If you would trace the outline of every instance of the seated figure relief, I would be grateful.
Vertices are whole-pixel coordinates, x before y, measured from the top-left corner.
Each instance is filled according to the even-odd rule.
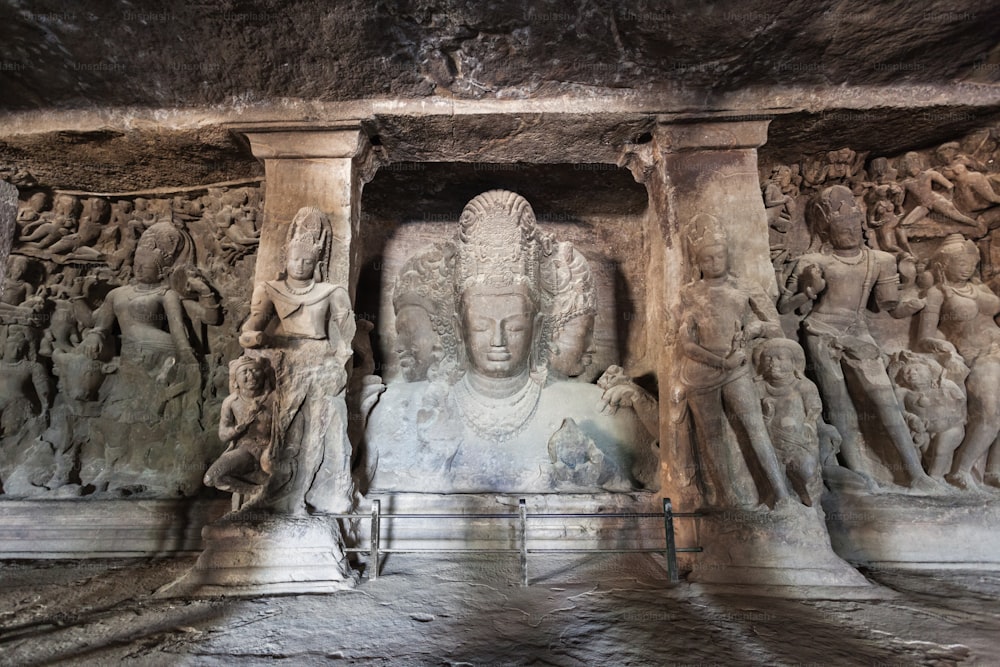
[[[965,431],[966,409],[966,396],[964,388],[959,384],[969,372],[964,367],[957,378],[949,377],[951,373],[931,355],[915,353],[905,350],[896,354],[889,368],[890,377],[894,378],[897,394],[915,444],[919,449],[924,467],[930,476],[939,481],[945,481],[945,475],[950,472],[955,451],[962,442]]]
[[[582,264],[586,261],[568,245],[561,246],[538,230],[530,203],[514,192],[495,190],[478,195],[463,209],[455,239],[441,248],[454,248],[453,268],[444,262],[445,273],[424,284],[431,289],[423,303],[448,303],[453,314],[441,348],[444,357],[429,367],[426,380],[390,383],[371,413],[366,434],[370,488],[375,491],[452,492],[566,492],[623,491],[654,488],[658,463],[655,432],[651,433],[626,400],[616,412],[601,409],[604,392],[599,386],[570,381],[548,372],[553,331],[560,326],[567,337],[557,336],[555,345],[566,360],[563,377],[576,372],[588,348],[593,322]],[[584,332],[571,333],[566,325],[582,317]]]
[[[272,440],[272,430],[274,405],[273,388],[274,380],[269,377],[270,369],[266,359],[242,356],[230,363],[230,394],[222,403],[218,438],[229,445],[224,453],[206,472],[204,483],[230,493],[251,494],[258,491],[267,478],[270,467],[267,457]]]
[[[805,357],[802,349],[796,342],[783,338],[771,338],[760,344],[754,351],[754,364],[758,373],[755,382],[768,434],[794,491],[805,505],[817,506],[823,491],[822,468],[830,464],[839,448],[840,437],[836,430],[821,419],[822,403],[816,386],[805,377]]]

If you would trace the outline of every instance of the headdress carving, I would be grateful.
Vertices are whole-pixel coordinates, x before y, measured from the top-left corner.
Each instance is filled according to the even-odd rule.
[[[961,233],[954,233],[947,236],[934,254],[930,262],[930,270],[938,283],[944,283],[944,269],[950,258],[959,255],[966,255],[975,256],[978,261],[980,254],[977,246],[973,241],[966,239]]]
[[[548,333],[550,337],[569,321],[577,317],[588,314],[596,316],[597,310],[595,283],[587,259],[569,242],[558,242],[552,256],[543,261],[541,267],[541,283],[545,309],[548,314]]]
[[[289,226],[286,237],[285,260],[293,248],[302,249],[310,253],[317,260],[314,278],[317,282],[324,282],[327,277],[327,271],[331,248],[331,224],[328,216],[322,211],[315,207],[302,207],[296,214]]]
[[[541,248],[535,217],[530,205],[525,198],[513,192],[502,190],[491,190],[477,196],[468,203],[461,214],[457,244],[456,299],[472,285],[496,287],[526,286],[533,300],[537,301],[537,291]]]
[[[822,189],[810,200],[806,213],[808,222],[813,235],[813,240],[810,246],[810,251],[815,251],[822,245],[828,243],[830,222],[832,218],[845,216],[851,214],[862,216],[861,210],[849,188],[843,185],[835,185]]]
[[[456,257],[456,249],[452,242],[434,244],[424,251],[409,258],[403,265],[396,279],[393,291],[393,304],[396,314],[406,305],[415,305],[425,310],[445,352],[454,356],[457,343],[452,329],[454,315],[453,280]]]
[[[698,214],[690,222],[690,229],[687,236],[692,259],[702,248],[717,245],[726,245],[727,239],[725,232],[717,218],[707,214]]]

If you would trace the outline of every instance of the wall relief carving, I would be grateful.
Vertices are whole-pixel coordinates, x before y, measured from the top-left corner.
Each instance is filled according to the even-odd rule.
[[[5,497],[170,497],[195,495],[202,489],[201,478],[224,447],[216,434],[228,362],[239,355],[235,328],[247,315],[261,195],[259,186],[193,189],[171,197],[95,196],[37,190],[22,194],[0,312],[0,334],[4,341],[5,384],[0,396],[4,406],[0,451],[0,481]],[[223,233],[238,224],[241,235]]]
[[[822,466],[828,483],[857,488],[857,478],[843,475],[845,468],[861,476],[868,491],[885,491],[907,485],[914,493],[985,493],[1000,486],[1000,456],[993,445],[1000,428],[994,390],[999,376],[995,365],[1000,299],[993,290],[997,273],[995,236],[1000,198],[1000,176],[995,171],[998,144],[988,129],[930,150],[893,156],[871,156],[840,150],[842,169],[817,168],[827,157],[805,157],[800,164],[764,166],[761,192],[769,212],[772,254],[781,295],[777,304],[787,336],[801,340],[809,361],[805,376],[819,386],[823,416],[840,438],[839,466]],[[804,173],[799,192],[793,174]]]

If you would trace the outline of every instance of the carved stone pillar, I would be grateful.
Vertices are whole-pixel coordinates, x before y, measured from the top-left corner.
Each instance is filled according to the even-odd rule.
[[[268,483],[242,508],[203,528],[205,548],[191,572],[158,593],[162,596],[185,596],[193,593],[224,596],[320,592],[354,587],[358,578],[348,564],[337,514],[349,511],[355,498],[350,469],[351,447],[347,437],[347,408],[343,396],[344,368],[354,330],[353,314],[345,303],[325,315],[344,338],[335,340],[327,328],[320,339],[306,326],[307,335],[301,335],[302,319],[275,337],[274,346],[263,336],[266,323],[241,342],[274,367],[277,381]],[[255,156],[265,161],[266,185],[263,223],[254,282],[266,300],[270,290],[289,290],[290,299],[262,307],[263,319],[292,317],[297,307],[318,309],[316,305],[335,301],[338,288],[347,289],[352,301],[357,278],[358,235],[361,187],[372,175],[374,160],[371,144],[356,122],[329,127],[284,127],[262,126],[244,129]],[[329,246],[329,263],[311,278],[305,292],[292,292],[292,282],[292,261],[322,261]],[[287,265],[289,276],[276,280]],[[297,226],[289,239],[289,229],[295,219]],[[293,299],[304,294],[320,295]]]
[[[683,243],[689,222],[699,213],[716,217],[728,236],[731,271],[742,280],[752,281],[770,295],[776,291],[769,255],[766,214],[760,193],[756,149],[766,141],[767,120],[673,125],[660,123],[648,143],[627,145],[622,161],[648,189],[650,203],[646,222],[651,251],[648,279],[647,348],[654,351],[658,367],[663,494],[672,498],[676,507],[683,511],[704,505],[697,481],[702,465],[694,455],[682,404],[678,402],[675,342],[680,290],[692,278]]]
[[[865,579],[832,552],[822,517],[815,509],[787,500],[771,509],[761,503],[753,483],[755,462],[731,430],[696,449],[679,369],[678,332],[681,290],[696,277],[685,245],[696,216],[712,216],[723,231],[728,251],[729,271],[737,283],[770,296],[777,294],[769,253],[766,214],[759,188],[756,149],[766,141],[767,121],[724,121],[687,124],[658,124],[649,142],[628,146],[622,161],[647,188],[650,200],[646,231],[650,242],[647,347],[656,350],[660,395],[661,486],[663,495],[671,497],[675,508],[680,511],[703,510],[705,518],[677,521],[678,546],[701,545],[705,552],[681,562],[692,570],[690,580],[727,586],[745,584],[780,586],[803,585],[856,588],[866,586]],[[721,402],[716,417],[725,421]]]

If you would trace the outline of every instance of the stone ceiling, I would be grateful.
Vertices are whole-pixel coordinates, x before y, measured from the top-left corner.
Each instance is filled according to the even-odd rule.
[[[848,0],[764,0],[736,2],[477,2],[454,0],[396,2],[269,0],[230,2],[78,1],[7,0],[0,9],[0,167],[27,169],[49,185],[114,192],[260,176],[260,167],[227,128],[229,123],[352,117],[366,119],[366,131],[379,136],[392,160],[492,161],[507,148],[503,136],[481,148],[464,149],[461,136],[491,136],[499,130],[523,140],[520,147],[568,147],[563,161],[613,161],[609,145],[641,135],[654,120],[754,114],[773,118],[767,150],[776,157],[846,145],[887,153],[932,144],[997,120],[1000,100],[1000,4],[968,0],[872,3]]]

